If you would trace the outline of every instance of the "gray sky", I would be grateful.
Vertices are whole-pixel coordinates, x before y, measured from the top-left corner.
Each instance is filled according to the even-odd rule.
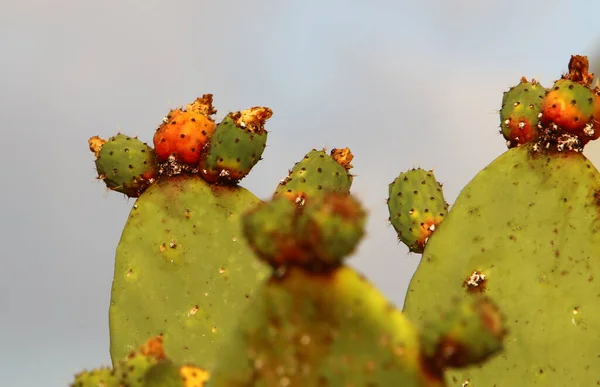
[[[497,129],[501,94],[524,75],[538,79],[547,87],[565,70],[571,54],[591,54],[598,42],[598,1],[507,0],[342,1],[164,1],[152,0],[68,1],[4,0],[0,2],[0,98],[2,188],[0,192],[0,232],[2,243],[0,278],[0,384],[15,386],[65,386],[79,369],[109,364],[107,315],[115,249],[132,203],[116,193],[106,193],[103,184],[94,180],[93,158],[86,145],[91,135],[111,136],[120,130],[149,142],[164,113],[205,93],[214,93],[219,120],[229,111],[265,104],[275,111],[268,124],[269,144],[263,160],[241,184],[262,198],[268,197],[293,163],[314,147],[350,147],[355,154],[354,191],[371,212],[367,237],[350,263],[368,276],[399,307],[419,258],[397,243],[393,229],[387,226],[386,188],[399,172],[415,166],[434,169],[450,203],[473,175],[506,149]],[[592,143],[586,152],[591,159],[600,162],[600,146]]]

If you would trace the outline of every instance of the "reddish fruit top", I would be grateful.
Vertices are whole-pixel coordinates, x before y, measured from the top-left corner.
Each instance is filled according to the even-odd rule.
[[[217,112],[212,105],[212,94],[207,94],[202,97],[187,105],[185,110],[177,109],[170,112],[156,132],[153,139],[156,153],[157,161],[162,162],[168,161],[169,157],[173,156],[176,162],[194,166],[198,164],[203,149],[207,144],[211,136],[215,129],[216,125],[210,116]]]

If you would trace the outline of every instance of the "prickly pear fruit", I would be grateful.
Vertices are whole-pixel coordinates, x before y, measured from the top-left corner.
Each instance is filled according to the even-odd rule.
[[[189,365],[185,365],[180,368],[180,373],[185,383],[184,387],[202,387],[209,381],[210,375],[207,371],[201,368],[194,366]]]
[[[272,110],[264,107],[255,107],[239,112],[229,114],[216,127],[205,155],[201,160],[200,171],[203,177],[208,181],[225,183],[232,182],[236,183],[247,175],[260,159],[266,146],[267,132],[264,128],[264,124],[272,115]]]
[[[130,197],[137,197],[157,178],[158,168],[155,162],[155,155],[153,149],[135,137],[130,137],[123,134],[118,134],[107,141],[95,136],[89,139],[90,150],[96,155],[95,163],[99,179],[103,181],[109,189],[122,193]]]
[[[276,268],[294,264],[307,265],[312,258],[304,243],[298,236],[297,220],[299,209],[293,202],[282,197],[278,197],[269,202],[261,203],[246,214],[242,219],[242,225],[245,238],[254,253],[261,259]]]
[[[211,387],[250,385],[271,386],[384,386],[427,387],[444,386],[442,373],[449,362],[440,361],[440,351],[432,351],[433,358],[426,356],[419,331],[375,288],[360,274],[342,263],[327,270],[315,271],[306,266],[292,265],[282,270],[274,270],[273,275],[261,286],[244,312],[244,317],[217,354],[217,364],[211,375]],[[311,209],[316,196],[309,197],[303,207],[298,208],[289,202],[296,210],[287,216],[312,214],[318,226],[327,228],[344,214],[351,212],[363,213],[359,206],[350,212],[347,207],[357,203],[349,200],[338,205],[331,202],[350,198],[344,195],[330,193],[323,195],[323,201]],[[466,328],[475,337],[486,336],[477,330],[478,326],[487,332],[491,329],[482,322],[480,315],[464,313],[459,317],[468,324]],[[453,325],[442,330],[446,343],[449,338],[463,339],[467,332]],[[283,212],[272,211],[272,223],[282,223]],[[434,340],[427,342],[434,348],[450,348],[443,342]],[[362,219],[362,214],[344,219]],[[274,201],[287,202],[286,198],[275,198]],[[356,228],[364,226],[363,221],[357,221]],[[471,361],[477,357],[468,352]],[[469,321],[469,317],[477,319],[476,323]],[[491,348],[489,352],[495,352],[498,348]],[[473,349],[467,341],[468,350]]]
[[[150,335],[164,334],[166,351],[174,362],[200,364],[210,370],[215,352],[224,336],[228,334],[242,310],[252,296],[257,283],[268,275],[268,267],[260,263],[243,240],[240,215],[261,201],[247,190],[238,186],[217,186],[209,184],[200,175],[181,174],[160,178],[139,197],[130,213],[117,248],[109,318],[110,324],[111,356],[113,360],[123,358],[132,347],[137,347]]]
[[[121,387],[125,386],[132,387],[203,387],[209,378],[208,372],[203,369],[189,365],[179,366],[173,363],[166,357],[163,346],[162,337],[158,336],[152,338],[142,345],[138,350],[130,352],[126,357],[118,361],[113,369],[102,368],[91,371],[84,371],[77,375],[70,387]]]
[[[404,312],[415,321],[424,321],[455,297],[468,299],[481,292],[492,298],[506,317],[508,332],[505,351],[481,367],[473,367],[451,373],[448,380],[459,380],[458,385],[469,380],[472,386],[491,386],[500,384],[508,386],[591,386],[598,383],[600,364],[600,338],[591,327],[600,326],[600,313],[597,306],[600,285],[600,172],[580,153],[573,151],[533,150],[535,144],[527,144],[507,151],[475,176],[461,192],[443,223],[430,239],[409,287]]]
[[[593,74],[588,73],[588,63],[587,58],[579,56],[572,56],[569,66],[569,72],[560,79],[554,83],[553,87],[548,91],[542,102],[542,113],[540,121],[543,126],[549,127],[575,135],[583,147],[588,141],[599,138],[600,125],[594,126],[595,121],[600,118],[595,116],[597,108],[595,94],[589,87],[593,78]]]
[[[153,141],[156,152],[156,158],[159,163],[169,163],[164,165],[164,170],[175,175],[182,170],[194,170],[197,166],[204,148],[207,144],[215,128],[215,123],[211,117],[216,111],[212,105],[212,94],[205,94],[202,98],[198,98],[184,109],[174,109],[166,116],[154,135]]]
[[[541,120],[543,124],[553,123],[567,131],[575,133],[579,133],[592,121],[594,112],[594,96],[592,91],[587,87],[569,79],[560,79],[554,83],[553,87],[549,90],[542,103],[542,115]]]
[[[534,79],[530,82],[523,76],[519,84],[503,94],[502,103],[502,107],[500,111],[501,132],[506,140],[509,148],[527,143],[537,137],[538,131],[537,127],[541,110],[542,100],[547,90]]]
[[[83,371],[77,374],[73,383],[70,384],[71,387],[118,387],[119,380],[111,368],[105,367],[107,368],[101,368],[88,371]]]
[[[285,197],[276,197],[269,202],[261,203],[243,217],[243,228],[246,239],[256,255],[276,269],[299,265],[308,270],[317,271],[329,270],[340,265],[344,257],[352,253],[363,235],[366,213],[358,201],[347,194],[340,194],[331,192],[311,196],[301,208]]]
[[[313,150],[304,156],[303,160],[296,163],[287,177],[282,180],[276,189],[274,196],[282,195],[295,202],[302,205],[307,197],[324,192],[328,192],[349,193],[353,178],[353,176],[347,171],[353,167],[350,163],[353,157],[349,149],[334,149],[331,154],[335,156],[328,155],[324,150]]]
[[[144,386],[144,377],[150,368],[166,358],[163,346],[162,337],[158,336],[151,339],[143,345],[136,351],[130,352],[128,356],[115,364],[114,369],[115,373],[119,378],[120,385],[131,386]]]
[[[459,303],[456,308],[446,311],[434,324],[430,324],[423,327],[423,346],[426,356],[431,360],[429,364],[435,369],[442,370],[449,367],[460,368],[475,364],[479,364],[496,354],[503,348],[503,343],[507,332],[504,317],[495,305],[488,297],[478,296],[471,300],[466,300]]]
[[[443,195],[442,186],[435,178],[433,171],[427,171],[420,168],[401,173],[389,186],[388,208],[390,215],[389,220],[394,227],[400,240],[407,245],[411,252],[422,253],[428,239],[447,214],[448,206]]]
[[[297,223],[299,228],[298,233],[299,237],[306,241],[308,248],[319,262],[327,267],[334,267],[340,265],[343,259],[354,251],[364,234],[366,218],[366,213],[360,202],[350,195],[331,192],[320,195],[314,195],[308,199]]]

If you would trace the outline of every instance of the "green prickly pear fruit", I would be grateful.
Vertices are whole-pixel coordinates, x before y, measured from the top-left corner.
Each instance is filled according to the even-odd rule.
[[[200,368],[192,366],[184,366],[180,367],[169,361],[162,361],[150,367],[144,376],[144,387],[205,387],[209,379],[209,375],[208,372]]]
[[[304,243],[298,236],[297,223],[299,208],[291,201],[282,197],[278,197],[269,202],[261,203],[246,214],[242,219],[242,226],[245,237],[254,253],[261,259],[276,268],[292,264],[307,265],[311,260],[311,255]]]
[[[166,359],[161,335],[150,339],[137,350],[131,352],[124,358],[118,361],[114,366],[114,373],[119,379],[119,384],[127,386],[144,386],[144,378],[149,369],[156,364]]]
[[[258,257],[270,264],[273,268],[278,269],[296,265],[301,266],[308,270],[317,271],[329,270],[340,265],[344,257],[353,252],[364,233],[366,213],[358,201],[347,194],[330,193],[311,196],[301,208],[285,197],[275,197],[272,201],[260,204],[243,217],[243,229],[247,240]]]
[[[390,215],[389,220],[394,227],[400,240],[407,245],[411,252],[422,253],[429,238],[446,215],[449,207],[443,196],[442,186],[435,178],[433,171],[427,171],[420,168],[401,173],[389,186],[389,197],[387,202]]]
[[[125,357],[117,362],[113,369],[102,368],[91,371],[85,371],[77,375],[70,387],[199,387],[203,387],[209,378],[208,372],[203,369],[190,365],[178,366],[166,357],[161,335],[150,339],[136,350],[131,352]]]
[[[335,267],[341,264],[343,259],[355,250],[364,233],[366,218],[366,213],[360,202],[350,195],[331,192],[321,195],[314,195],[308,199],[298,221],[298,234],[301,239],[305,240],[308,248],[319,262],[327,267]]]
[[[77,374],[73,383],[70,384],[71,387],[117,387],[119,381],[113,370],[107,367],[88,371],[83,371]]]
[[[180,372],[180,368],[171,362],[169,361],[161,361],[148,369],[141,380],[143,381],[143,387],[187,387],[183,378]]]
[[[200,160],[200,172],[205,179],[212,183],[218,182],[223,183],[236,183],[246,176],[261,158],[263,152],[266,146],[267,132],[264,128],[264,124],[272,115],[272,110],[265,107],[255,107],[239,112],[229,114],[217,126],[206,151],[206,155]]]
[[[501,132],[506,140],[509,148],[524,144],[530,142],[538,136],[538,130],[539,116],[541,112],[542,99],[545,97],[546,89],[534,79],[530,82],[523,76],[519,84],[503,94],[502,103],[502,107],[500,111]]]
[[[343,149],[333,149],[330,156],[323,150],[313,150],[304,156],[303,160],[296,163],[287,177],[282,180],[275,191],[274,196],[283,196],[301,205],[302,205],[307,197],[324,192],[328,192],[349,193],[353,178],[353,176],[347,171],[352,168],[350,161],[354,158],[348,147]]]
[[[420,263],[411,281],[403,311],[413,320],[421,323],[454,298],[468,299],[482,292],[497,302],[505,317],[508,331],[505,352],[480,366],[451,372],[448,379],[475,386],[505,385],[510,386],[592,386],[598,383],[600,364],[600,338],[593,327],[600,327],[600,313],[597,308],[600,284],[600,173],[580,152],[548,148],[534,143],[508,150],[479,172],[461,192],[442,225],[429,240]]]
[[[95,163],[99,179],[103,180],[109,189],[122,193],[130,197],[138,197],[156,178],[158,174],[158,168],[155,161],[155,154],[153,149],[135,137],[130,137],[122,134],[118,134],[107,141],[95,136],[89,139],[90,150],[96,155]]]
[[[429,364],[435,369],[442,370],[446,368],[461,368],[475,364],[479,364],[496,354],[503,348],[503,342],[507,332],[504,320],[505,316],[500,313],[496,304],[487,297],[483,296],[478,296],[471,300],[466,300],[459,303],[457,307],[444,313],[435,323],[423,327],[423,346],[426,356],[431,360]]]

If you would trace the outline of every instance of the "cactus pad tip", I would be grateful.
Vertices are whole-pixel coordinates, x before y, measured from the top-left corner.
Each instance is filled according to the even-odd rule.
[[[187,105],[186,110],[192,112],[196,113],[201,114],[209,118],[212,115],[217,113],[217,111],[213,105],[213,94],[205,94],[201,97],[197,97],[195,101]]]
[[[266,107],[254,107],[238,112],[232,113],[232,118],[238,126],[244,128],[253,133],[262,133],[264,130],[264,125],[268,119],[272,116],[273,112],[270,108]]]
[[[353,168],[351,161],[353,160],[354,156],[348,147],[342,149],[336,148],[332,149],[331,156],[336,162],[342,166],[347,170]]]
[[[594,78],[594,74],[589,72],[589,61],[587,56],[576,55],[572,55],[568,67],[568,73],[562,76],[564,79],[568,79],[572,81],[580,84],[584,86],[590,86],[592,83]]]
[[[90,151],[94,153],[94,154],[97,159],[99,155],[102,147],[106,142],[107,141],[98,136],[92,136],[88,141]]]

